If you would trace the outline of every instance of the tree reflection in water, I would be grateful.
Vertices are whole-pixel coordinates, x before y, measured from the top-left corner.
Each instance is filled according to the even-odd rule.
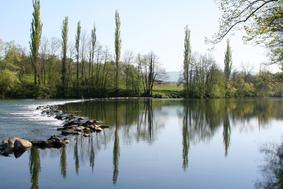
[[[89,154],[89,162],[91,169],[92,167],[92,172],[94,171],[95,159],[95,154],[94,139],[93,137],[89,137],[89,145],[90,149]]]
[[[41,170],[41,166],[40,153],[39,149],[32,147],[30,151],[29,166],[31,178],[31,188],[34,189],[38,189],[39,187],[39,175]]]
[[[114,137],[113,154],[113,179],[112,177],[113,184],[116,184],[117,182],[119,171],[119,162],[120,154],[119,137],[119,129],[117,113],[118,109],[117,102],[115,102],[115,109],[114,113],[115,117],[115,133]]]
[[[95,166],[95,159],[100,150],[104,149],[113,144],[113,163],[113,169],[112,180],[113,184],[117,184],[119,173],[119,162],[122,154],[120,145],[122,141],[129,146],[134,142],[138,143],[141,141],[153,144],[156,140],[159,133],[166,125],[167,119],[173,111],[177,111],[177,114],[180,126],[177,125],[181,132],[180,138],[175,138],[182,141],[182,167],[185,171],[189,166],[189,160],[190,146],[197,143],[210,140],[219,129],[223,128],[223,133],[224,155],[228,156],[232,128],[237,126],[242,131],[254,129],[247,124],[251,119],[257,119],[261,128],[268,127],[270,119],[278,119],[282,120],[283,114],[283,110],[282,101],[270,100],[203,100],[170,101],[165,100],[139,100],[99,101],[68,104],[63,107],[63,111],[77,114],[83,116],[101,120],[112,126],[98,134],[94,134],[88,138],[80,136],[70,137],[70,144],[59,150],[46,150],[53,154],[58,153],[53,157],[57,157],[59,152],[61,174],[63,178],[67,177],[68,155],[73,154],[76,175],[80,170],[80,165],[84,165],[87,160],[93,173]],[[39,176],[41,169],[41,160],[47,154],[41,153],[37,148],[32,148],[30,152],[30,169],[32,188],[38,188],[39,182]],[[280,178],[281,170],[273,170],[277,173],[276,178]],[[279,161],[272,161],[277,167]]]
[[[228,152],[230,144],[231,129],[229,116],[227,115],[226,115],[223,121],[223,139],[225,150],[225,156],[229,155],[228,154]]]
[[[271,145],[267,146],[260,150],[265,154],[265,164],[261,166],[262,178],[262,179],[255,184],[256,188],[259,189],[282,189],[283,187],[283,142],[280,146],[276,145]]]
[[[184,170],[186,170],[188,167],[189,157],[190,140],[189,134],[190,135],[188,128],[188,124],[189,120],[187,119],[191,118],[191,117],[189,113],[189,108],[185,103],[184,108],[183,117],[183,127],[182,131],[183,141],[182,140],[183,148],[182,153],[183,157],[183,161],[182,165]]]
[[[76,136],[75,139],[74,154],[75,166],[76,174],[79,174],[80,162],[79,158],[79,154],[78,150],[79,152],[78,147],[78,136]]]
[[[64,178],[68,177],[67,176],[67,157],[66,148],[65,146],[61,148],[61,152],[60,161],[61,174],[63,177]]]

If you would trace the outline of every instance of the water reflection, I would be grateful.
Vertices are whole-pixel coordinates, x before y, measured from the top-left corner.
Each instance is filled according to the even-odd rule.
[[[34,189],[38,189],[39,187],[39,176],[41,169],[41,165],[40,152],[38,148],[33,147],[30,151],[29,165],[30,169],[31,181],[31,188]]]
[[[113,154],[113,179],[112,177],[113,184],[116,184],[118,178],[119,170],[119,164],[120,152],[119,135],[118,131],[119,131],[118,119],[117,114],[118,116],[118,105],[116,100],[115,105],[115,109],[114,113],[115,117],[115,132],[114,137]],[[127,123],[127,118],[126,121]],[[127,110],[127,107],[126,108]]]
[[[60,162],[61,174],[63,178],[66,178],[67,176],[67,157],[66,148],[65,146],[62,148],[61,149]]]
[[[113,167],[112,182],[115,186],[119,179],[119,166],[120,160],[123,156],[123,144],[130,145],[133,143],[145,142],[151,144],[158,140],[158,136],[166,125],[170,116],[175,115],[179,121],[179,125],[176,125],[176,129],[181,133],[180,138],[173,139],[182,141],[181,145],[182,153],[182,167],[185,171],[189,168],[190,150],[190,145],[204,141],[209,141],[215,134],[218,130],[222,131],[224,155],[228,156],[231,139],[232,127],[238,127],[243,131],[248,131],[253,128],[248,123],[253,119],[257,120],[261,128],[268,127],[270,119],[282,120],[283,116],[283,108],[281,100],[271,100],[267,99],[265,100],[208,100],[171,101],[163,100],[158,101],[146,100],[140,100],[100,101],[68,104],[63,107],[65,111],[96,119],[102,120],[111,126],[109,129],[105,130],[99,134],[95,134],[88,138],[77,136],[70,139],[70,144],[56,152],[56,150],[51,150],[53,154],[60,153],[52,158],[59,158],[62,178],[66,179],[69,172],[68,165],[73,164],[75,173],[79,175],[81,166],[82,168],[87,162],[94,173],[96,157],[100,150],[113,147],[113,154],[112,159]],[[45,154],[41,154],[38,149],[32,148],[30,152],[30,169],[32,188],[38,188],[39,182],[39,176],[41,169],[41,159]],[[68,156],[73,156],[73,162],[68,161]]]
[[[229,155],[228,154],[228,152],[230,144],[231,129],[230,120],[228,115],[225,115],[223,122],[223,139],[225,150],[225,156]]]
[[[89,139],[89,149],[90,147],[89,152],[89,164],[92,170],[92,174],[94,170],[95,160],[95,154],[94,143],[94,139],[95,138],[91,137]]]
[[[75,167],[76,173],[78,176],[79,172],[80,164],[78,152],[78,136],[76,136],[75,139],[74,153]]]
[[[189,159],[188,155],[189,156],[190,138],[190,133],[188,129],[189,125],[191,125],[191,119],[189,120],[190,116],[191,117],[189,113],[189,107],[185,102],[184,109],[183,128],[182,132],[183,140],[182,142],[183,146],[183,169],[186,170],[188,166]]]
[[[258,189],[282,189],[283,187],[283,144],[279,145],[270,145],[266,146],[261,150],[265,155],[265,160],[264,165],[261,165],[260,170],[261,168],[262,178],[254,186]]]

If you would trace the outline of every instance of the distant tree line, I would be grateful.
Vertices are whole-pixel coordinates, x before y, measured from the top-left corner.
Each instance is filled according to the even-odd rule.
[[[222,71],[217,65],[214,59],[209,54],[205,55],[197,53],[191,54],[190,35],[190,31],[187,26],[185,29],[184,50],[183,73],[182,77],[179,80],[179,84],[183,84],[184,92],[183,96],[187,98],[220,98],[243,97],[248,97],[283,96],[283,85],[282,81],[283,77],[282,71],[274,74],[268,71],[261,71],[256,74],[252,74],[250,70],[243,69],[243,71],[232,71],[232,52],[229,40],[227,40],[227,45],[224,58],[224,70]]]

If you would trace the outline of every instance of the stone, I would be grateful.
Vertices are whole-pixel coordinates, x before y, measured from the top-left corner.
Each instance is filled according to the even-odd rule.
[[[103,129],[111,127],[107,125],[102,124],[104,125],[99,125],[99,127]]]
[[[57,131],[61,131],[67,129],[63,127],[59,127],[61,128],[57,128]]]
[[[83,132],[87,134],[91,133],[91,129],[86,127],[83,129]]]
[[[34,141],[32,142],[34,146],[38,147],[39,148],[45,149],[46,148],[60,148],[64,146],[68,143],[68,140],[66,138],[62,140],[56,135],[51,136],[47,141]]]
[[[95,127],[95,132],[100,132],[104,130],[98,126]]]
[[[84,127],[80,126],[75,128],[74,127],[74,131],[83,132],[84,131]]]
[[[66,138],[65,138],[62,140],[66,143],[64,144],[68,144],[69,142],[70,141]]]
[[[47,148],[47,144],[48,145],[46,141],[32,141],[33,146],[43,149]]]
[[[11,137],[13,138],[9,138],[5,140],[4,140],[0,146],[0,154],[6,156],[10,156],[8,155],[14,153],[15,157],[17,158],[21,156],[27,149],[32,147],[32,143],[30,141],[17,137]]]
[[[94,123],[99,124],[103,124],[103,122],[101,121],[97,121]]]
[[[30,141],[23,139],[19,138],[15,140],[14,145],[14,150],[16,151],[25,150],[32,147],[32,143]]]
[[[68,130],[63,130],[62,133],[62,135],[66,136],[69,135],[78,135],[81,133],[72,129],[66,129]]]

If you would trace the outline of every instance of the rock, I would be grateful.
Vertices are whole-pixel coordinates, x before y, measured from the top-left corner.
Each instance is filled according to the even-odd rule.
[[[25,150],[32,147],[32,143],[30,141],[23,139],[19,138],[15,140],[14,145],[14,150],[16,151]]]
[[[91,133],[91,129],[86,127],[83,129],[83,132],[87,134]]]
[[[81,133],[72,129],[66,129],[68,130],[63,130],[61,134],[65,136],[70,135],[78,135]]]
[[[46,141],[32,141],[33,146],[43,149],[47,148],[47,144],[48,145]]]
[[[84,127],[80,126],[75,128],[74,127],[74,131],[83,132],[84,131]]]
[[[63,113],[59,113],[54,117],[57,119],[61,120],[62,118]]]
[[[9,139],[4,141],[3,143],[8,145],[5,147],[13,149],[16,148],[16,150],[20,148],[24,148],[26,149],[31,147],[32,145],[32,143],[30,141],[16,137],[11,137],[13,138],[9,138]]]
[[[80,120],[80,124],[83,126],[88,126],[92,124],[93,124],[92,120],[90,120],[86,118],[87,119],[84,119]]]
[[[66,145],[69,142],[65,137],[62,141],[58,136],[54,135],[52,136],[46,141],[34,141],[32,142],[34,146],[38,147],[39,148],[45,149],[46,148],[60,148]]]
[[[90,134],[83,134],[84,137],[90,137]]]
[[[32,147],[32,143],[29,141],[21,138],[15,137],[13,137],[6,140],[4,140],[0,146],[0,154],[3,155],[8,156],[10,154],[14,153],[15,157],[17,158],[21,156],[28,148]]]
[[[64,144],[68,144],[69,142],[70,141],[66,138],[65,138],[62,140],[66,143]]]
[[[94,123],[99,124],[103,124],[103,122],[101,121],[97,121]]]
[[[69,120],[71,121],[67,121],[63,123],[63,127],[67,127],[73,125],[77,125],[80,123],[78,121],[74,120]]]
[[[52,136],[51,138],[47,140],[47,147],[52,148],[60,148],[64,146],[65,146],[66,143],[62,140],[56,136]]]
[[[39,106],[35,109],[38,110],[43,109],[45,107],[43,106]]]
[[[95,126],[95,132],[100,132],[104,130],[98,126]]]
[[[103,129],[108,128],[111,126],[105,125],[99,125],[99,127]]]
[[[64,129],[74,129],[78,127],[78,125],[71,125],[67,126],[63,126]]]
[[[67,128],[61,127],[56,129],[58,130],[56,131],[61,131]]]

